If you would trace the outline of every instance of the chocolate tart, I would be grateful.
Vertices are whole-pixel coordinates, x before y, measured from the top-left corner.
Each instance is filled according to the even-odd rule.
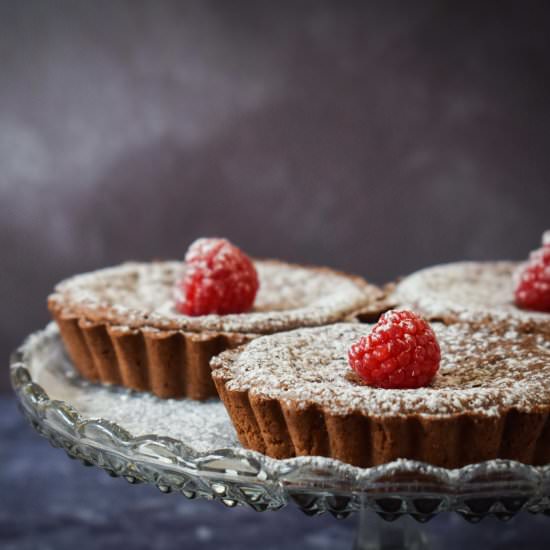
[[[460,262],[438,265],[423,269],[408,276],[398,283],[388,299],[398,307],[411,309],[429,319],[438,319],[449,322],[459,320],[474,321],[511,319],[524,325],[537,326],[539,330],[545,330],[550,333],[550,313],[539,312],[520,309],[514,303],[514,275],[521,263],[502,261],[500,262]]]
[[[383,298],[381,291],[360,278],[324,268],[306,267],[270,260],[254,261],[260,280],[260,287],[253,310],[247,313],[226,315],[186,316],[175,311],[173,293],[174,285],[181,277],[186,264],[178,262],[127,263],[114,267],[75,276],[60,283],[48,300],[49,309],[58,326],[66,348],[78,371],[88,380],[123,385],[132,389],[150,391],[160,397],[189,397],[195,399],[205,399],[217,395],[210,373],[209,359],[224,350],[238,346],[260,335],[307,326],[316,326],[352,318],[359,311],[376,311]]]
[[[441,348],[442,356],[440,369],[429,387],[403,390],[373,388],[365,385],[347,364],[347,352],[351,344],[371,330],[371,325],[339,323],[330,326],[302,329],[261,337],[242,347],[224,352],[211,361],[214,381],[243,445],[276,458],[311,455],[332,457],[360,467],[379,465],[400,458],[419,460],[439,466],[452,468],[496,458],[512,459],[530,464],[550,463],[550,340],[540,333],[522,332],[507,323],[474,327],[466,323],[432,323]]]

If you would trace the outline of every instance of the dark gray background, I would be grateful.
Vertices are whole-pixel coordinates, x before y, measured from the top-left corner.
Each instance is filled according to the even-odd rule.
[[[0,318],[0,353],[7,363],[8,352],[30,331],[47,323],[45,298],[56,281],[68,275],[130,259],[182,258],[190,241],[201,235],[227,236],[252,254],[334,266],[382,282],[428,264],[459,259],[521,258],[538,243],[542,230],[549,226],[550,186],[550,18],[544,2],[362,2],[152,2],[0,1],[0,289],[3,312]],[[7,388],[7,368],[0,376],[0,388]]]

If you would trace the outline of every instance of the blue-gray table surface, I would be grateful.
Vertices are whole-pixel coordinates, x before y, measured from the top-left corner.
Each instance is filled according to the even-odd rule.
[[[142,485],[132,486],[119,479],[112,479],[99,469],[83,467],[79,462],[69,460],[63,452],[53,448],[30,428],[20,414],[13,397],[0,397],[0,550],[56,550],[73,549],[77,544],[79,550],[98,549],[144,549],[167,550],[188,548],[207,550],[221,548],[229,550],[261,546],[263,550],[282,548],[300,550],[329,548],[333,550],[351,548],[357,519],[353,517],[340,521],[329,516],[307,517],[292,505],[276,512],[258,513],[243,507],[227,509],[219,503],[199,500],[189,501],[177,494],[163,495],[153,487]],[[490,518],[472,526],[456,514],[442,514],[423,526],[433,548],[452,550],[467,547],[484,549],[515,550],[520,547],[536,550],[550,549],[550,517],[522,513],[506,523]]]

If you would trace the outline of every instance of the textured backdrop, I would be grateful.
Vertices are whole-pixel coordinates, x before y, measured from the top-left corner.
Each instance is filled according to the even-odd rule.
[[[513,3],[421,2],[347,3],[327,2],[159,2],[0,1],[0,289],[3,312],[0,318],[0,354],[5,358],[26,333],[46,323],[45,297],[56,281],[68,275],[130,259],[182,258],[189,242],[202,234],[227,236],[252,254],[335,266],[381,282],[428,264],[459,259],[520,258],[538,243],[541,231],[550,225],[550,52],[549,13],[544,2]],[[7,372],[0,374],[0,388],[7,388]]]

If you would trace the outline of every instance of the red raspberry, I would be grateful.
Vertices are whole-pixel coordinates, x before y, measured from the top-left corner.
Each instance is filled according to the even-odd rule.
[[[205,315],[214,313],[219,314],[241,313],[250,310],[253,304],[259,285],[258,275],[252,261],[238,248],[225,239],[203,238],[195,241],[189,248],[185,257],[186,266],[183,278],[177,283],[175,295],[176,303],[176,309],[181,313],[193,316]]]
[[[384,313],[370,333],[351,346],[348,354],[349,364],[369,385],[382,388],[418,388],[429,384],[438,370],[440,361],[440,349],[434,331],[425,320],[410,311],[393,311]]]
[[[550,312],[550,231],[546,231],[543,236],[542,243],[542,248],[531,252],[528,262],[519,270],[515,291],[515,302],[518,307],[525,309]]]

